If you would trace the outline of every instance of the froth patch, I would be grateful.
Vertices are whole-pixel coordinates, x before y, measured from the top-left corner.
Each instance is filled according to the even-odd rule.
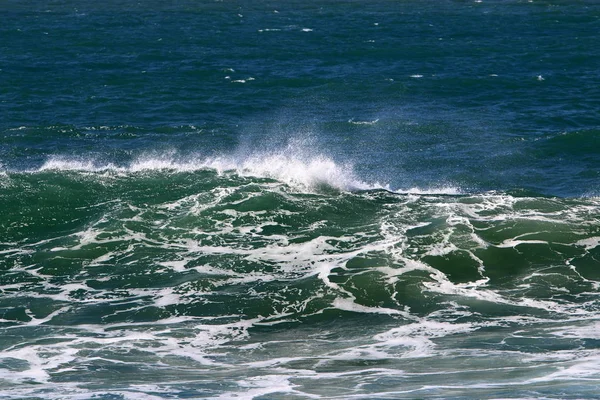
[[[378,121],[379,123],[379,119],[369,120],[363,120],[365,121],[351,119],[347,121],[349,122],[348,123],[355,125],[375,125]]]
[[[93,160],[83,160],[60,158],[49,158],[37,171],[74,171],[97,172],[109,170],[118,170],[119,168],[112,164],[100,164]]]
[[[334,307],[341,310],[360,313],[371,313],[391,315],[404,315],[406,314],[398,310],[388,308],[378,307],[370,307],[362,305],[355,303],[352,299],[342,298],[336,298],[333,303]]]
[[[314,189],[324,185],[343,190],[365,190],[383,187],[379,185],[371,185],[362,181],[356,177],[350,164],[339,164],[330,158],[322,155],[300,157],[288,154],[284,153],[264,154],[253,155],[240,161],[227,157],[208,160],[206,166],[214,169],[220,172],[233,171],[242,176],[252,176],[276,179],[291,186]]]
[[[407,189],[402,189],[396,190],[393,192],[399,194],[414,195],[459,195],[464,193],[459,187],[451,186],[441,186],[439,187],[423,188],[415,187]]]
[[[240,176],[249,177],[267,178],[276,180],[296,188],[314,190],[326,186],[340,190],[351,191],[355,190],[388,189],[387,187],[378,183],[372,184],[363,181],[356,176],[351,163],[339,163],[322,154],[304,154],[300,151],[285,150],[280,152],[253,153],[247,156],[239,155],[229,155],[213,157],[190,156],[183,158],[171,154],[161,155],[144,155],[124,164],[101,162],[94,159],[53,157],[44,162],[38,169],[30,172],[57,171],[133,173],[140,173],[154,171],[167,171],[172,173],[191,172],[202,170],[213,170],[219,174],[232,173]]]
[[[585,238],[587,239],[582,239],[576,242],[575,245],[584,247],[586,251],[587,250],[590,250],[596,248],[599,244],[600,246],[600,237],[594,236],[595,237]]]
[[[196,154],[183,157],[174,152],[143,154],[125,163],[107,162],[95,158],[54,156],[45,161],[38,169],[29,172],[59,171],[124,174],[150,172],[187,173],[205,170],[214,171],[219,174],[233,174],[244,177],[266,178],[275,180],[300,190],[317,191],[327,187],[343,191],[384,190],[403,195],[459,195],[464,193],[459,187],[449,185],[444,186],[416,187],[401,189],[393,189],[387,184],[374,181],[368,182],[360,178],[354,171],[354,165],[350,162],[339,162],[324,154],[314,152],[294,146],[290,146],[282,150],[259,152],[252,152],[248,154],[230,154],[208,157]],[[349,122],[359,124],[374,124],[378,121],[350,121]]]
[[[217,399],[228,399],[232,398],[250,400],[260,397],[275,394],[292,394],[296,393],[295,386],[290,382],[288,377],[280,375],[264,375],[249,378],[238,382],[238,384],[242,392],[230,393],[224,393],[218,396]]]
[[[10,178],[6,170],[4,169],[2,164],[0,162],[0,188],[5,188],[10,186]]]
[[[380,343],[375,346],[384,348],[403,347],[410,349],[402,356],[407,357],[415,358],[431,356],[433,351],[436,346],[432,339],[445,337],[450,335],[463,334],[468,334],[476,330],[477,328],[467,323],[454,323],[423,320],[418,322],[391,329],[385,332],[375,335],[374,339]]]

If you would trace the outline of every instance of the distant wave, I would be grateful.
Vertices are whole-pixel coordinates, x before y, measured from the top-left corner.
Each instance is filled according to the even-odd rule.
[[[140,156],[124,164],[102,161],[93,158],[52,156],[38,168],[27,172],[68,171],[95,173],[109,173],[124,174],[157,171],[166,171],[176,173],[181,173],[205,170],[212,170],[220,174],[232,173],[244,177],[270,178],[302,190],[314,191],[324,187],[328,187],[343,191],[362,191],[379,189],[401,194],[413,194],[428,195],[443,194],[450,195],[462,193],[458,187],[447,186],[424,188],[393,189],[386,183],[366,181],[357,176],[351,163],[339,163],[323,154],[309,155],[282,150],[278,152],[252,153],[246,156],[235,155],[226,155],[210,157],[179,157],[175,154],[153,155]]]
[[[380,120],[378,119],[367,121],[357,121],[353,119],[349,119],[351,120],[348,120],[348,123],[356,125],[373,125],[375,124]]]
[[[245,157],[231,155],[211,157],[194,157],[178,158],[172,155],[160,156],[141,156],[124,165],[82,158],[51,157],[36,170],[29,172],[62,171],[132,173],[150,171],[169,171],[177,173],[204,170],[214,170],[219,174],[234,173],[240,176],[270,178],[287,184],[291,186],[307,189],[315,189],[325,185],[336,189],[351,191],[359,190],[382,189],[390,190],[388,186],[377,183],[371,184],[360,180],[354,172],[351,164],[339,164],[327,156],[319,155],[305,157],[288,154],[284,152],[274,153],[255,154]]]
[[[453,186],[441,186],[437,187],[425,188],[412,187],[414,188],[393,190],[394,193],[401,194],[427,195],[459,195],[465,193],[459,187]]]

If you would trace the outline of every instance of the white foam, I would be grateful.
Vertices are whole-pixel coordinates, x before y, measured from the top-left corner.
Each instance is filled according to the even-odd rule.
[[[93,160],[85,160],[71,159],[60,157],[53,157],[48,160],[40,167],[38,171],[75,171],[96,172],[112,170],[115,171],[124,170],[110,163],[106,164],[100,164]]]
[[[173,288],[166,288],[158,291],[154,291],[154,295],[157,297],[153,303],[158,307],[165,307],[169,305],[174,305],[182,303],[181,298],[178,294],[174,293]]]
[[[404,315],[405,313],[395,309],[386,308],[382,307],[373,307],[365,306],[355,303],[352,299],[346,298],[341,298],[337,297],[333,302],[334,307],[341,310],[354,312],[361,313],[370,313],[392,315]]]
[[[356,125],[372,125],[376,124],[379,120],[380,119],[377,119],[369,121],[356,121],[353,119],[351,119],[347,122]]]
[[[600,357],[595,350],[587,354],[578,354],[579,357],[572,361],[567,361],[568,366],[561,366],[555,371],[540,377],[534,378],[527,381],[526,383],[555,382],[558,381],[583,381],[600,382]]]
[[[75,358],[78,349],[65,346],[61,346],[61,351],[54,349],[45,348],[43,345],[33,345],[28,347],[14,348],[0,352],[0,359],[10,359],[23,360],[27,362],[29,368],[22,371],[17,371],[0,368],[0,378],[10,382],[21,383],[26,382],[47,383],[50,379],[49,370],[56,369],[62,365],[72,362]]]
[[[164,400],[164,396],[159,396],[151,395],[147,393],[141,393],[137,391],[132,391],[118,390],[116,391],[110,391],[110,394],[114,396],[119,396],[126,400],[137,400],[141,399],[146,400]]]
[[[292,394],[296,392],[294,389],[295,385],[290,382],[288,377],[280,375],[263,375],[261,376],[252,377],[238,382],[238,385],[243,388],[243,392],[227,393],[222,394],[217,397],[219,399],[230,399],[251,400],[260,397],[276,394]],[[307,396],[314,398],[320,398],[320,396]],[[302,394],[306,397],[305,393]]]
[[[213,159],[206,164],[218,171],[233,169],[242,176],[254,176],[272,178],[294,186],[300,186],[306,188],[315,188],[321,185],[327,185],[342,190],[363,190],[381,187],[381,185],[370,185],[360,180],[355,176],[351,165],[339,165],[331,159],[325,156],[319,155],[312,157],[291,157],[286,153],[249,157],[241,162],[230,159]]]
[[[341,190],[363,190],[382,189],[401,194],[430,195],[453,195],[462,194],[461,188],[453,186],[436,186],[423,188],[417,187],[393,190],[387,184],[378,182],[365,182],[355,174],[352,162],[341,163],[322,153],[315,153],[313,149],[314,143],[304,143],[300,140],[280,149],[254,152],[247,154],[234,154],[206,157],[198,155],[179,156],[175,151],[167,151],[163,153],[150,153],[139,156],[126,163],[104,162],[96,158],[56,156],[52,156],[37,169],[28,172],[53,171],[68,171],[97,173],[101,172],[121,174],[157,171],[166,171],[175,173],[205,170],[215,170],[218,174],[233,173],[242,176],[270,178],[298,188],[313,190],[322,186],[328,186]],[[380,119],[361,121],[351,119],[347,122],[358,125],[372,125],[377,123]],[[251,77],[231,81],[239,83],[255,80]]]
[[[346,361],[354,362],[357,360],[383,360],[393,358],[393,356],[376,345],[364,345],[348,348],[328,355],[318,362],[315,366],[323,366],[333,362]],[[340,374],[330,373],[329,377],[335,377],[340,376]]]
[[[157,264],[171,268],[176,272],[182,272],[186,271],[186,264],[191,260],[187,259],[183,259],[185,260],[171,261],[160,262]]]
[[[548,241],[538,240],[524,240],[506,239],[501,243],[496,246],[496,247],[503,248],[513,248],[520,245],[525,244],[544,244],[548,245]]]
[[[324,154],[309,154],[301,149],[290,147],[281,151],[254,153],[247,156],[239,155],[208,157],[195,156],[183,158],[178,158],[172,153],[161,155],[147,155],[139,157],[124,165],[119,165],[112,163],[103,163],[94,159],[69,158],[57,156],[49,158],[39,169],[30,172],[43,171],[59,171],[133,173],[153,171],[189,172],[201,170],[214,170],[221,174],[227,172],[232,172],[242,176],[249,176],[271,178],[296,187],[301,187],[305,189],[313,189],[325,185],[342,190],[350,190],[387,189],[387,186],[378,183],[370,184],[361,180],[356,176],[350,163],[340,164]]]
[[[590,250],[597,247],[600,243],[600,237],[594,236],[595,237],[585,238],[587,239],[582,239],[576,242],[575,245],[585,247],[585,250]]]
[[[588,323],[582,326],[575,326],[574,324],[570,326],[562,328],[558,328],[550,330],[552,334],[563,338],[578,339],[589,339],[600,340],[600,321],[593,321],[590,323]]]
[[[402,355],[403,358],[419,358],[431,356],[436,345],[431,339],[444,337],[449,335],[460,334],[467,334],[478,329],[470,324],[441,322],[425,320],[422,320],[417,322],[391,329],[385,332],[375,335],[374,339],[379,342],[373,346],[379,349],[387,349],[397,347],[403,347],[408,349]]]
[[[463,194],[462,190],[458,187],[452,186],[439,186],[441,187],[421,188],[415,187],[407,189],[398,189],[392,191],[395,193],[400,194],[404,194],[427,195],[458,195]]]
[[[478,328],[468,323],[453,323],[428,320],[421,320],[421,321],[390,329],[386,332],[376,335],[374,338],[379,341],[389,343],[393,342],[396,340],[401,340],[406,337],[418,337],[437,338],[460,333],[469,333],[478,329]]]

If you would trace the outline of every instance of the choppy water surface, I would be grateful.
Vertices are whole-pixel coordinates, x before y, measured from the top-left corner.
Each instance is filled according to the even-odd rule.
[[[475,2],[439,1],[214,2],[95,4],[84,2],[4,4],[0,44],[0,397],[73,399],[196,398],[340,398],[597,398],[600,388],[600,210],[599,205],[600,61],[596,43],[600,25],[600,6],[594,2],[492,1]]]

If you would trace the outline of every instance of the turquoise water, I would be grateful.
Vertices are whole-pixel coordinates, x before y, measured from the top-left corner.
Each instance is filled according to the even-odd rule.
[[[0,36],[0,397],[15,399],[243,398],[247,399],[550,398],[600,398],[600,52],[596,43],[600,29],[600,4],[590,1],[288,1],[96,3],[67,1],[3,3]]]

